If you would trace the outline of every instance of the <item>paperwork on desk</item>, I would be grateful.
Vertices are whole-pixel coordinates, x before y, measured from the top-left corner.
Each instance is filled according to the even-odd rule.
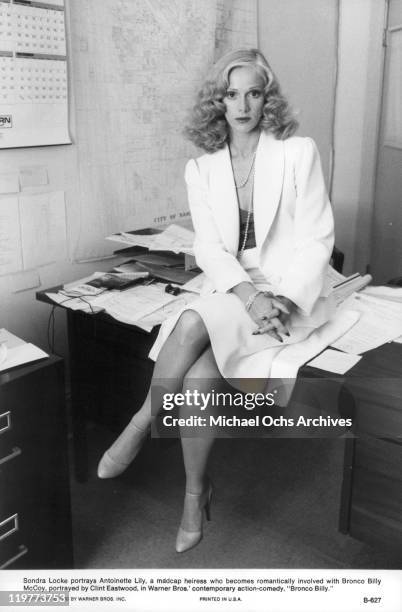
[[[3,328],[0,331],[0,372],[11,368],[48,357],[49,355],[34,345],[26,342]]]
[[[402,287],[386,286],[368,286],[360,293],[367,295],[392,301],[402,303]]]
[[[159,324],[169,316],[175,314],[185,306],[198,297],[195,293],[182,292],[178,297],[165,292],[166,285],[162,283],[142,284],[123,291],[108,290],[96,295],[85,294],[74,297],[74,287],[85,288],[90,276],[65,286],[59,293],[46,293],[48,297],[59,305],[91,314],[105,312],[120,322],[135,325],[147,331],[151,331],[154,326]]]
[[[153,251],[161,250],[166,251],[171,251],[175,253],[183,253],[193,255],[193,244],[195,235],[193,231],[175,224],[173,224],[161,233],[156,235],[153,243],[151,247]]]
[[[355,293],[342,303],[338,310],[354,310],[360,312],[360,317],[357,323],[344,335],[332,344],[333,347],[348,353],[358,355],[375,348],[400,336],[402,332],[402,303],[387,300],[362,293]]]
[[[358,355],[354,355],[331,349],[327,349],[308,363],[308,365],[317,368],[339,374],[344,374],[354,366],[362,357]]]
[[[121,232],[107,237],[106,239],[119,242],[131,246],[137,246],[144,247],[153,251],[171,251],[175,253],[193,254],[194,231],[175,224],[173,224],[164,230],[153,228],[142,230],[138,230],[130,232]]]
[[[141,230],[137,230],[130,232],[120,232],[107,237],[105,239],[121,243],[130,246],[137,246],[145,248],[150,249],[156,234],[161,233],[162,230],[155,228],[148,228]]]
[[[110,291],[100,296],[96,300],[96,305],[102,307],[106,312],[117,320],[125,323],[138,325],[143,318],[161,308],[163,308],[176,298],[165,292],[165,285],[159,283],[155,283],[150,285],[140,285],[127,290],[123,292]]]

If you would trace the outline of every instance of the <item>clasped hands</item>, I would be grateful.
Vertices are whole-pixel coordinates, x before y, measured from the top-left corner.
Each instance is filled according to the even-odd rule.
[[[257,330],[253,332],[254,335],[266,333],[280,342],[284,342],[280,334],[290,336],[287,324],[289,319],[295,307],[295,303],[283,296],[275,296],[270,292],[261,292],[255,297],[249,310],[249,314],[253,320],[258,326]]]

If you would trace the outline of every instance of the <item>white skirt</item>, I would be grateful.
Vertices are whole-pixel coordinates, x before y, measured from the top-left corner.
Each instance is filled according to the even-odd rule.
[[[178,319],[184,310],[195,310],[202,319],[208,332],[213,353],[219,370],[224,379],[260,378],[265,379],[269,378],[273,361],[286,347],[305,341],[314,331],[329,319],[334,310],[331,300],[324,297],[319,299],[311,316],[307,317],[298,312],[292,314],[288,324],[290,335],[282,343],[267,334],[253,335],[257,326],[246,311],[242,302],[235,294],[217,292],[193,301],[180,312],[164,321],[157,338],[149,354],[150,359],[156,360],[162,346],[174,328]],[[248,249],[243,255],[241,263],[248,273],[257,289],[276,292],[274,287],[268,282],[257,265],[257,256],[256,249]]]

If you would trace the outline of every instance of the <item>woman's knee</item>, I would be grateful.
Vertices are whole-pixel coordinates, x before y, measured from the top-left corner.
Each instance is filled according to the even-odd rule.
[[[183,345],[187,343],[193,343],[202,340],[207,341],[208,337],[207,330],[201,316],[195,310],[186,310],[181,315],[174,329],[174,333],[179,344]]]
[[[195,386],[200,390],[200,385],[205,386],[209,388],[211,384],[211,379],[220,378],[220,374],[211,348],[203,353],[200,357],[191,367],[186,374],[183,381],[183,390],[189,389]]]

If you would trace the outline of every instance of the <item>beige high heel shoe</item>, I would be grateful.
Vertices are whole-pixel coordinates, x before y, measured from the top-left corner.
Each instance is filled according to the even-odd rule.
[[[176,542],[176,552],[181,553],[185,552],[196,546],[201,540],[203,536],[203,513],[205,512],[206,519],[209,521],[211,520],[210,508],[211,504],[213,488],[210,481],[205,491],[200,494],[194,494],[190,492],[185,492],[185,503],[196,504],[196,511],[199,512],[200,520],[200,529],[188,531],[180,525],[177,535]]]
[[[130,422],[110,448],[104,453],[98,465],[97,474],[99,478],[104,479],[112,478],[116,477],[125,471],[135,458],[141,449],[147,436],[149,429],[145,430],[139,429],[134,423]],[[128,454],[122,458],[124,460],[119,459],[119,453],[117,449],[119,445],[126,436],[129,436],[130,444],[130,450]]]

